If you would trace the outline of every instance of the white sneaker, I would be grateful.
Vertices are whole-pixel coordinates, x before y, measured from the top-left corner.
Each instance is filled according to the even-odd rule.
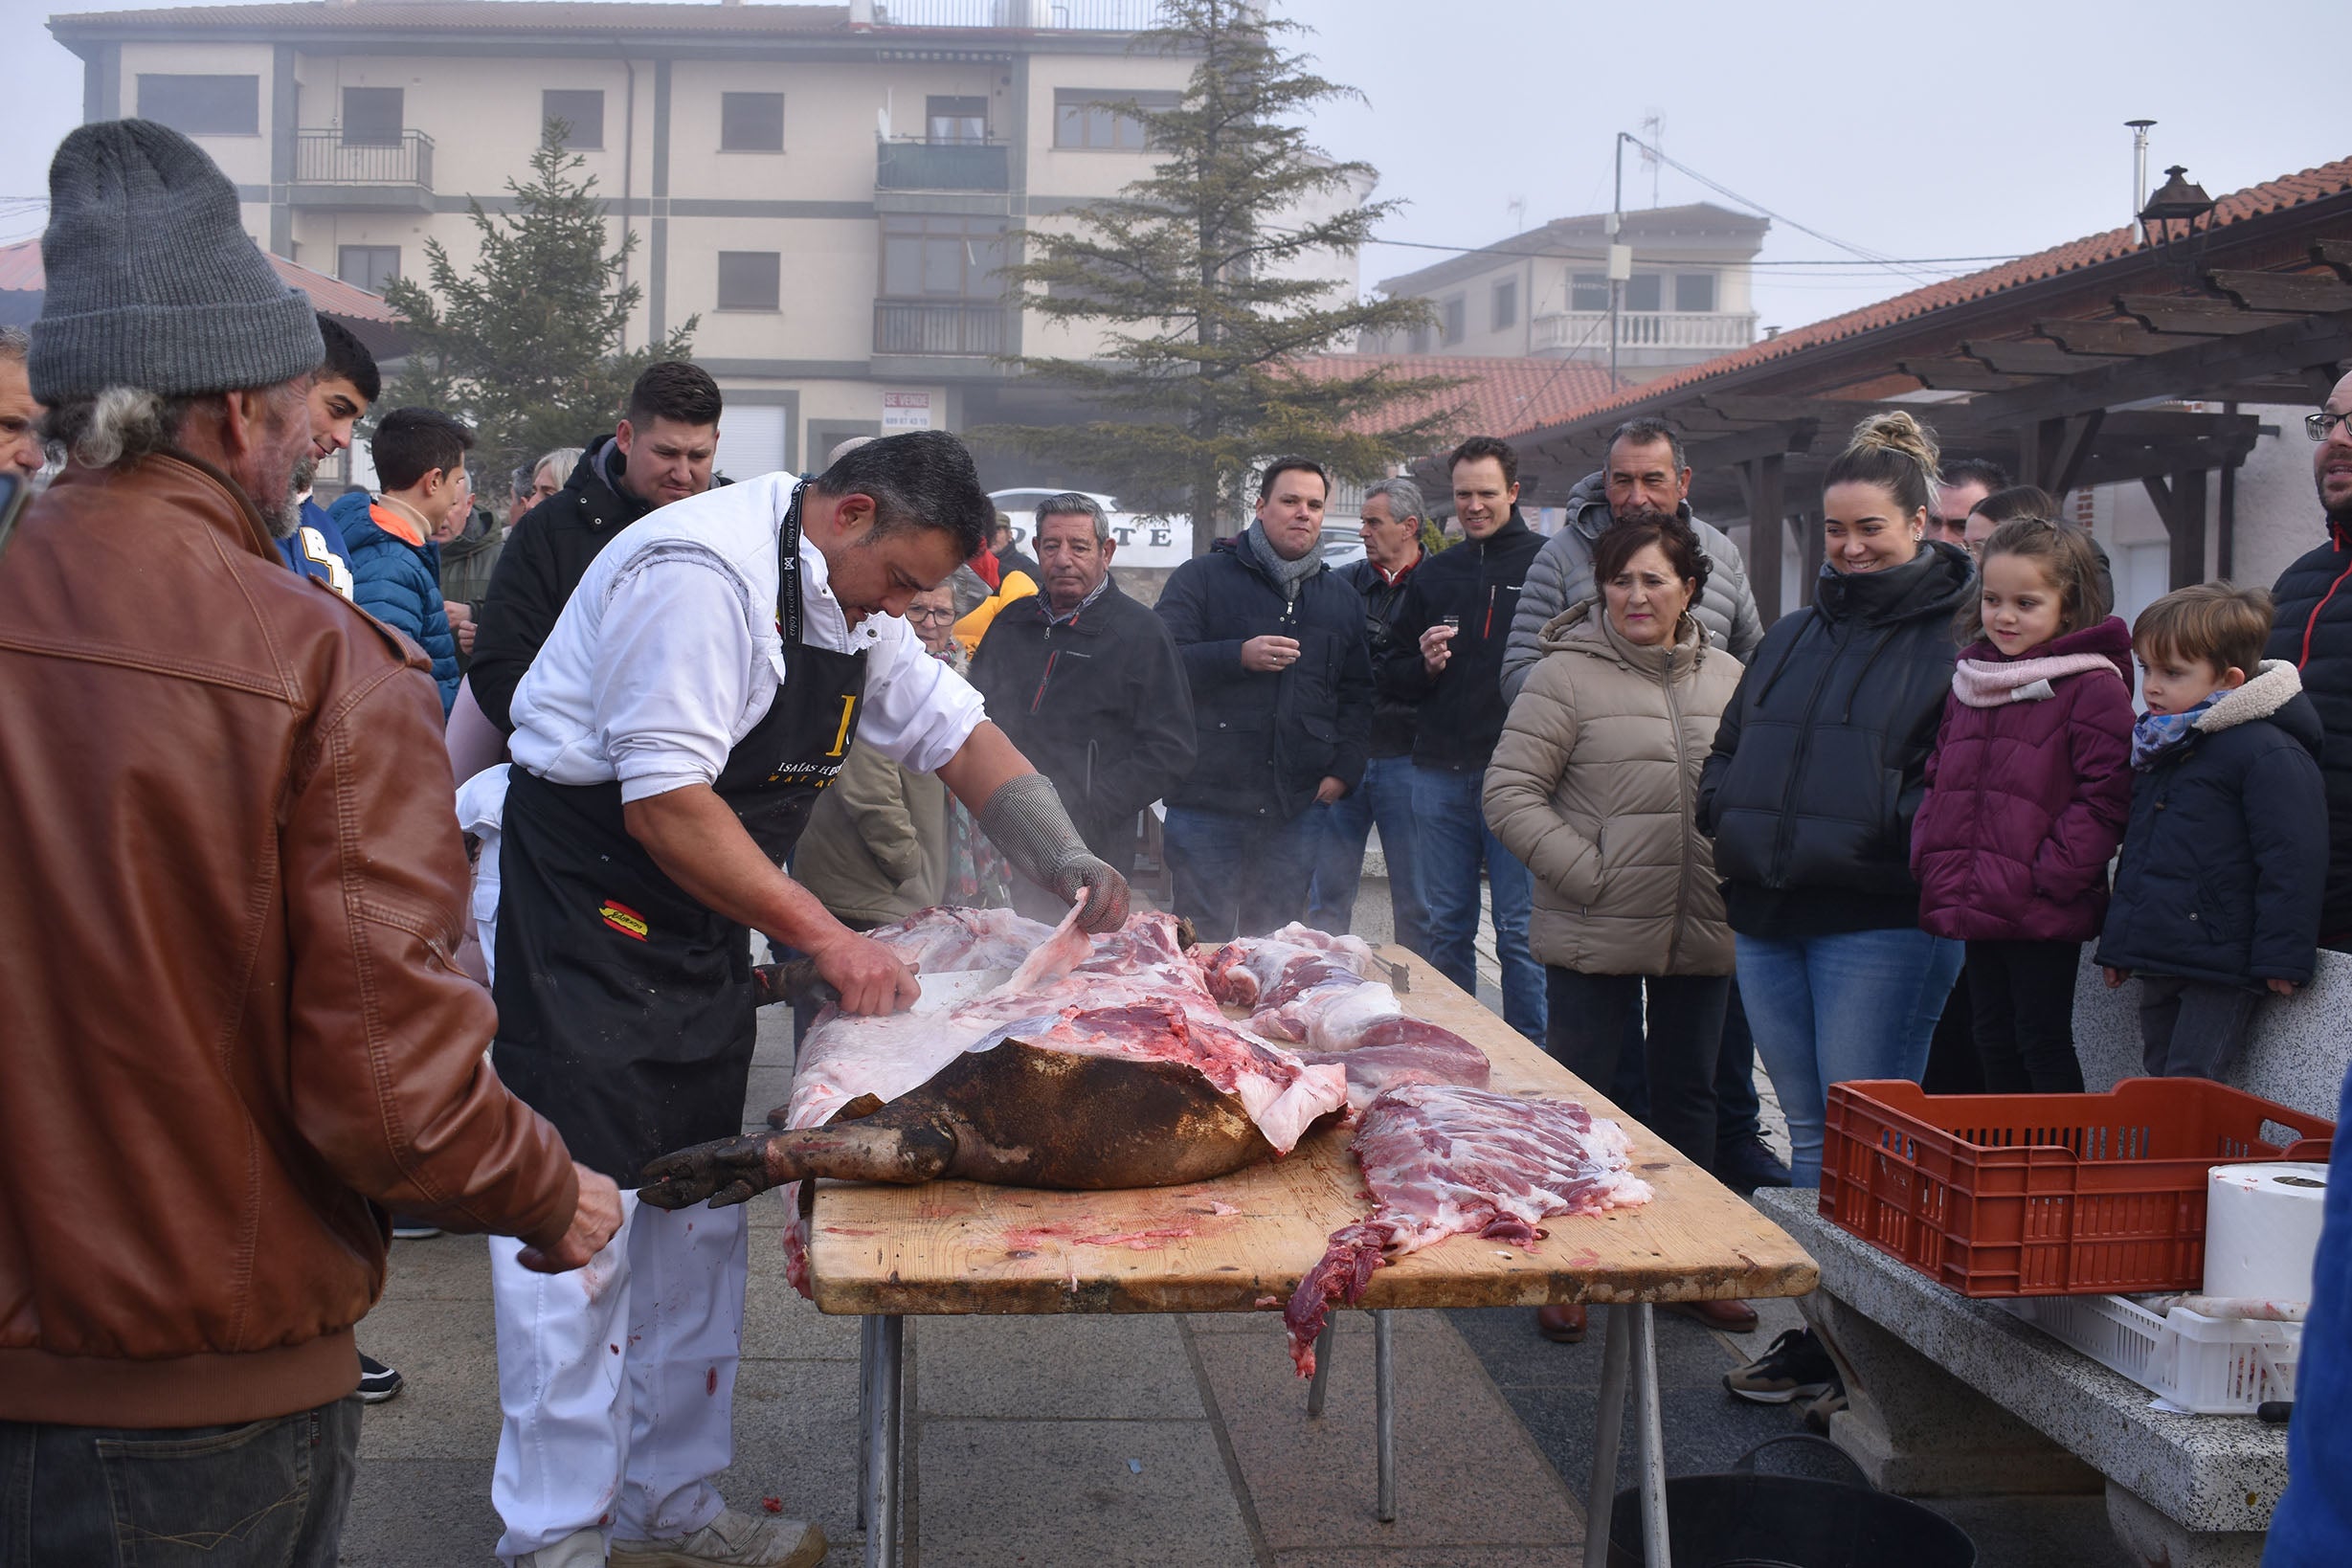
[[[524,1555],[514,1561],[512,1568],[604,1568],[607,1560],[602,1534],[599,1529],[590,1528],[575,1532],[561,1540]]]
[[[828,1540],[818,1525],[777,1516],[756,1517],[728,1508],[709,1524],[689,1535],[654,1540],[614,1540],[608,1559],[612,1568],[702,1568],[706,1565],[730,1565],[734,1568],[815,1568],[828,1553]]]

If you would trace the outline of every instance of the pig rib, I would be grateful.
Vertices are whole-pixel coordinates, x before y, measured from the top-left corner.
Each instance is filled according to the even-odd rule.
[[[1371,1102],[1352,1144],[1378,1204],[1371,1216],[1333,1232],[1323,1259],[1304,1277],[1286,1309],[1291,1355],[1302,1378],[1313,1374],[1314,1343],[1333,1304],[1360,1301],[1374,1272],[1387,1262],[1454,1235],[1474,1234],[1526,1247],[1546,1236],[1538,1222],[1554,1215],[1590,1216],[1648,1201],[1653,1191],[1628,1171],[1630,1145],[1622,1128],[1570,1100],[1526,1099],[1453,1085],[1414,1083],[1392,1086]]]

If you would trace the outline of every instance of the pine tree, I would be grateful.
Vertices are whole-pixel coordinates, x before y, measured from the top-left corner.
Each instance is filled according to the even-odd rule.
[[[1353,346],[1359,336],[1426,325],[1430,311],[1422,300],[1332,301],[1332,284],[1286,271],[1318,253],[1355,253],[1398,203],[1354,204],[1324,219],[1299,218],[1299,208],[1373,176],[1367,164],[1333,162],[1313,149],[1303,126],[1319,105],[1359,95],[1312,74],[1304,56],[1283,52],[1273,40],[1298,24],[1265,16],[1263,0],[1165,0],[1160,30],[1140,36],[1137,47],[1198,56],[1189,86],[1170,108],[1109,100],[1109,108],[1141,122],[1159,164],[1117,197],[1066,210],[1053,227],[1024,231],[1025,259],[1004,270],[1027,311],[1099,333],[1099,351],[1089,359],[1022,357],[1025,373],[1071,392],[1106,416],[1074,425],[985,428],[974,437],[1101,475],[1131,510],[1191,519],[1196,554],[1243,513],[1243,483],[1266,458],[1304,452],[1349,479],[1370,480],[1427,449],[1446,428],[1449,411],[1406,417],[1382,413],[1458,383],[1401,377],[1381,367],[1333,379],[1309,379],[1292,369],[1299,360]]]
[[[594,194],[595,179],[578,175],[586,159],[564,151],[562,123],[550,120],[531,159],[528,182],[507,181],[517,211],[493,217],[476,200],[469,210],[482,245],[472,272],[460,274],[437,240],[426,243],[429,286],[398,278],[386,285],[385,300],[405,317],[413,346],[407,364],[379,407],[436,406],[466,419],[479,433],[474,465],[483,474],[501,475],[554,447],[582,445],[614,426],[634,378],[651,362],[689,356],[696,317],[659,342],[624,353],[619,346],[642,290],[617,280],[638,237],[631,231],[607,253],[606,204]]]

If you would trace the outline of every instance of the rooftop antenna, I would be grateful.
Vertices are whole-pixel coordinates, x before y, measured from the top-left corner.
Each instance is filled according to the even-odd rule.
[[[2133,199],[2130,211],[2137,239],[2141,245],[2146,242],[2146,226],[2140,215],[2147,199],[2147,179],[2149,142],[2148,130],[2158,122],[2147,119],[2136,119],[2125,123],[2134,134]]]
[[[1662,173],[1662,163],[1659,155],[1662,150],[1664,116],[1662,109],[1652,108],[1646,112],[1641,123],[1645,144],[1641,148],[1641,160],[1650,172],[1652,183],[1652,209],[1660,206],[1660,181]]]
[[[1524,215],[1526,204],[1525,196],[1513,196],[1506,202],[1507,211],[1512,215],[1514,226],[1514,235],[1524,231]]]

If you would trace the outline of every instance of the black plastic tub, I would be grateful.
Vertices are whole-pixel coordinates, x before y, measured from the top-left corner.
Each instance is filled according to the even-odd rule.
[[[1728,1473],[1669,1477],[1666,1484],[1672,1568],[1975,1568],[1975,1544],[1960,1527],[1921,1504],[1873,1489],[1848,1457],[1823,1439],[1793,1435],[1765,1442],[1742,1457]],[[1618,1492],[1611,1511],[1609,1561],[1613,1568],[1646,1568],[1639,1488]],[[1852,1481],[1757,1472],[1755,1457],[1766,1448],[1794,1442],[1832,1455]]]

